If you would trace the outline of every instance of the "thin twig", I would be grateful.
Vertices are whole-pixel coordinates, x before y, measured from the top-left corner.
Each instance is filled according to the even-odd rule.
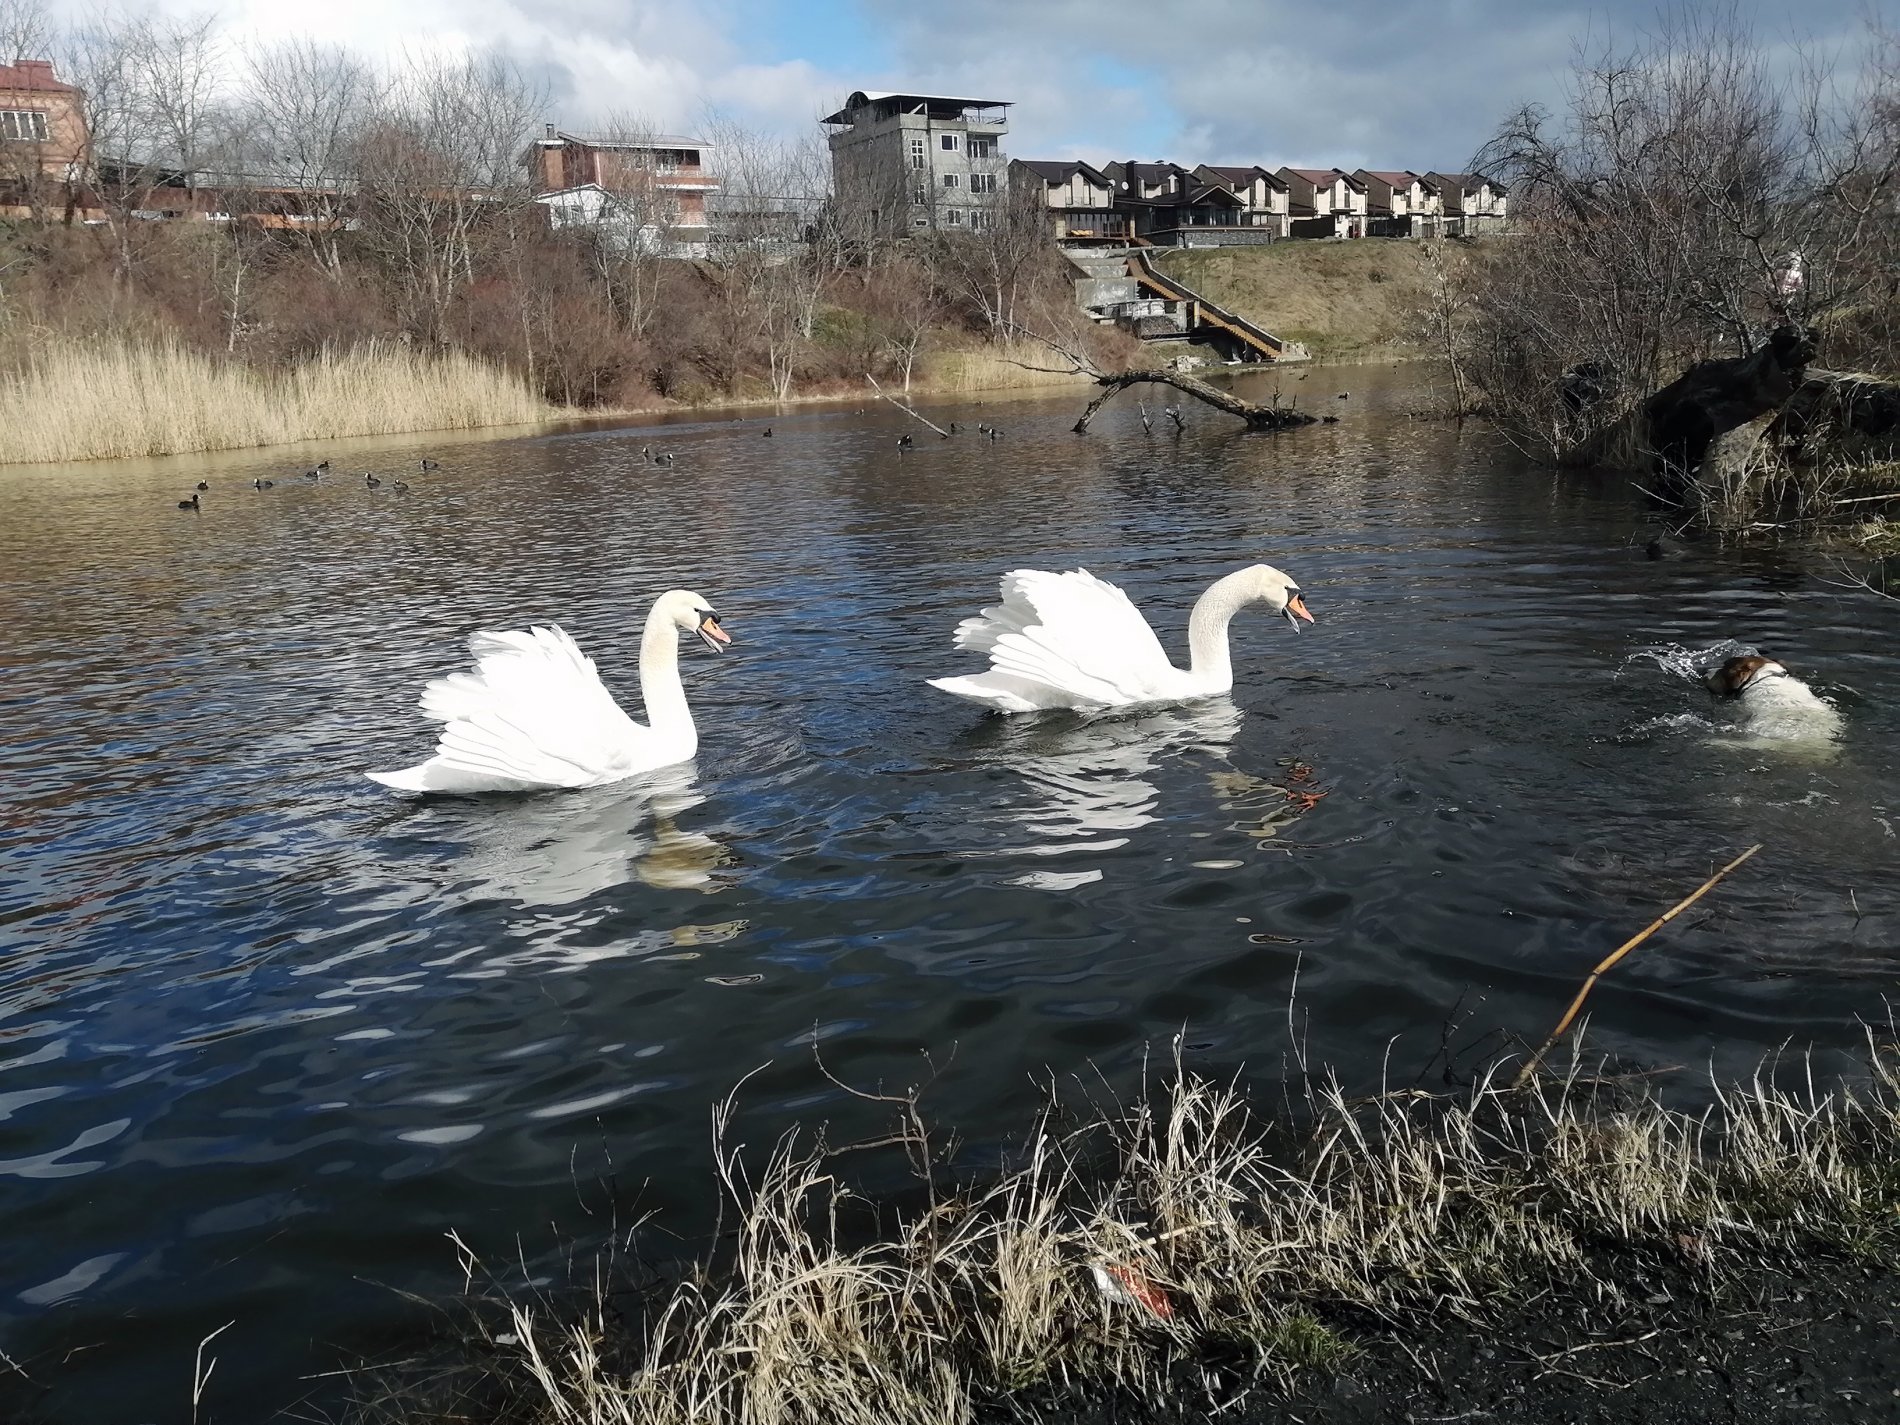
[[[1590,1341],[1545,1355],[1536,1355],[1532,1358],[1545,1365],[1552,1361],[1580,1352],[1601,1347],[1622,1346],[1632,1346],[1653,1338],[1661,1334],[1661,1328],[1656,1328],[1636,1337],[1624,1339]]]
[[[204,1349],[215,1339],[237,1323],[233,1320],[211,1332],[201,1340],[198,1346],[194,1365],[192,1394],[191,1395],[193,1424],[198,1420],[203,1394],[215,1369],[216,1361],[215,1356],[209,1367],[204,1365]]]
[[[1520,1088],[1535,1071],[1542,1059],[1569,1028],[1600,976],[1679,914],[1697,901],[1731,872],[1763,848],[1759,842],[1749,848],[1715,873],[1690,894],[1619,947],[1595,967],[1550,1035],[1519,1071],[1511,1086]]]

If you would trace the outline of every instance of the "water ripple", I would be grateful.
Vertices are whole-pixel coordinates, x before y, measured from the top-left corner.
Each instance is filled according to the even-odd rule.
[[[1767,843],[1748,871],[1621,968],[1592,1004],[1598,1042],[1642,1062],[1743,1066],[1786,1039],[1844,1052],[1891,971],[1900,905],[1891,870],[1900,823],[1900,607],[1831,588],[1791,549],[1708,551],[1650,564],[1622,492],[1553,484],[1476,430],[1405,422],[1404,375],[1355,370],[1351,418],[1288,438],[1248,436],[1209,416],[1164,439],[1112,406],[1080,440],[1069,401],[1013,403],[1004,443],[935,442],[899,462],[896,413],[780,415],[765,459],[753,425],[701,419],[490,444],[369,443],[347,457],[371,468],[443,460],[400,501],[341,482],[250,490],[303,458],[249,455],[4,475],[0,729],[0,1192],[17,1284],[0,1314],[0,1350],[41,1363],[88,1345],[65,1376],[76,1416],[127,1417],[211,1329],[236,1319],[214,1386],[251,1415],[351,1349],[381,1350],[412,1317],[396,1293],[459,1287],[446,1231],[538,1273],[562,1234],[599,1235],[608,1183],[689,1236],[710,1223],[707,1111],[744,1073],[748,1140],[864,1111],[831,1080],[898,1086],[936,1073],[936,1114],[1005,1134],[1050,1070],[1135,1083],[1146,1046],[1185,1028],[1191,1052],[1230,1063],[1283,1051],[1295,974],[1308,1053],[1359,1087],[1430,1056],[1454,1013],[1466,1037],[1544,1029],[1592,962],[1744,843]],[[740,646],[684,669],[702,730],[698,761],[651,782],[552,797],[425,802],[388,795],[359,772],[416,759],[431,741],[412,704],[422,682],[459,664],[471,628],[561,622],[631,702],[646,601],[675,584],[715,599]],[[949,637],[1013,566],[1088,567],[1125,585],[1178,654],[1188,608],[1212,577],[1263,558],[1297,574],[1321,622],[1298,638],[1262,616],[1235,623],[1237,682],[1229,699],[1120,716],[985,720],[922,683],[974,663]],[[1766,647],[1841,706],[1848,730],[1829,763],[1727,746],[1697,674],[1722,655]],[[210,479],[203,512],[177,515],[176,489]],[[678,455],[665,476],[637,456],[657,439]]]

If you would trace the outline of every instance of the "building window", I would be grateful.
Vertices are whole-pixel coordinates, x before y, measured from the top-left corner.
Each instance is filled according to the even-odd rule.
[[[941,146],[944,152],[955,152],[958,147],[958,135],[951,133],[946,133],[941,136]]]
[[[930,191],[927,184],[919,183],[914,186],[913,193],[913,202],[919,204],[928,204],[930,200]]]
[[[970,177],[970,191],[974,193],[995,193],[997,185],[995,174],[974,173]]]
[[[954,208],[944,210],[943,220],[946,226],[963,226],[963,211]]]
[[[910,157],[910,166],[914,169],[922,169],[926,167],[926,147],[925,142],[921,137],[911,138],[909,143]]]
[[[10,141],[43,142],[48,140],[47,116],[43,111],[0,111],[0,140]]]
[[[956,189],[959,185],[959,176],[954,173],[947,173],[942,176],[942,184],[945,189]]]
[[[995,225],[995,215],[992,211],[985,209],[971,210],[969,226],[974,231],[984,231],[992,229]]]
[[[970,159],[989,159],[995,156],[995,139],[987,137],[971,136],[968,140],[967,149]]]

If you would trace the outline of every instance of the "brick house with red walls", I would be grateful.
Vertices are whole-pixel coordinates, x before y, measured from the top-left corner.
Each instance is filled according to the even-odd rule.
[[[0,64],[0,217],[38,217],[57,210],[69,218],[91,203],[82,190],[91,156],[90,141],[83,104],[83,91],[58,79],[51,60],[22,59],[12,64]]]

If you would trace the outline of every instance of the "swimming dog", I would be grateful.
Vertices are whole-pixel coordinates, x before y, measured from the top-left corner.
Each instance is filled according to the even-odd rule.
[[[1837,737],[1842,721],[1837,710],[1775,660],[1758,654],[1730,658],[1707,676],[1706,683],[1712,692],[1737,699],[1743,715],[1743,730],[1752,737],[1788,741],[1827,741]]]

